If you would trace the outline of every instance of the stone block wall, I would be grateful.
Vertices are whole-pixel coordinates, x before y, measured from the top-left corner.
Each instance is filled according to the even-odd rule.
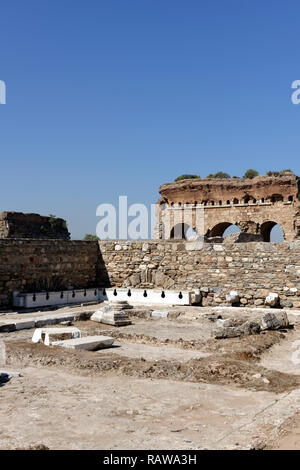
[[[225,304],[225,298],[230,290],[235,290],[239,293],[242,305],[255,306],[263,306],[266,295],[271,291],[280,294],[281,306],[300,308],[300,241],[277,243],[256,242],[246,243],[212,244],[204,244],[202,250],[195,250],[194,242],[176,241],[100,241],[99,246],[111,285],[126,287],[155,288],[187,290],[200,289],[203,294],[202,305],[216,305]]]
[[[15,289],[25,292],[32,292],[44,290],[56,290],[65,289],[71,285],[75,288],[82,288],[93,287],[99,284],[98,270],[100,257],[99,248],[97,242],[72,241],[54,240],[2,239],[0,243],[0,308],[5,308],[12,305],[12,294]],[[102,271],[102,277],[105,281],[105,272]]]
[[[226,304],[226,294],[235,289],[240,295],[241,304],[247,306],[262,306],[269,291],[279,293],[282,307],[300,308],[300,241],[277,243],[254,242],[246,243],[238,243],[204,244],[201,250],[196,250],[194,242],[176,241],[105,241],[95,242],[53,240],[1,239],[0,244],[0,309],[12,306],[12,291],[34,292],[65,289],[71,285],[75,288],[82,288],[106,286],[189,290],[199,289],[203,295],[202,302],[203,306]]]

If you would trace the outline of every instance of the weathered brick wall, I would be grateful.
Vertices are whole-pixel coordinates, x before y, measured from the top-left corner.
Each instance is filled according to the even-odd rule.
[[[54,240],[32,240],[24,239],[20,240],[12,239],[2,239],[0,242],[0,307],[6,307],[11,305],[13,291],[16,290],[31,292],[45,290],[59,290],[71,285],[77,288],[93,287],[98,284],[99,248],[97,242],[72,241]]]
[[[282,306],[300,308],[300,241],[277,243],[260,243],[205,244],[201,250],[195,250],[193,242],[165,241],[134,242],[130,241],[99,241],[100,249],[112,285],[127,287],[140,287],[191,290],[196,288],[201,289],[204,295],[203,305],[218,305],[224,303],[226,294],[233,289],[239,292],[242,305],[263,305],[265,297],[270,291],[277,292],[280,296]]]

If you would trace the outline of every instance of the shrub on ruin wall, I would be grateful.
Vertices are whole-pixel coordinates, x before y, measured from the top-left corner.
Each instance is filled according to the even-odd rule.
[[[180,176],[179,176],[174,180],[175,182],[180,181],[186,179],[196,179],[200,178],[200,175],[192,174],[184,174]]]

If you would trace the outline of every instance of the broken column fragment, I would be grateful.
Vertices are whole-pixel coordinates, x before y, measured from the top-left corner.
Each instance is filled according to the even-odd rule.
[[[264,330],[271,329],[269,330],[274,330],[282,328],[285,328],[289,326],[289,321],[287,315],[285,311],[281,311],[283,312],[279,312],[273,313],[269,312],[264,315],[263,316],[260,323],[261,325],[261,329]]]
[[[129,319],[127,314],[125,310],[132,308],[127,301],[112,301],[98,310],[91,316],[91,320],[94,321],[115,326],[123,326],[128,325],[132,323]]]

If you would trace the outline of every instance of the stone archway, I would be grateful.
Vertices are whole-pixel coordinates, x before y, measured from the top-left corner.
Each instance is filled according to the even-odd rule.
[[[207,236],[210,237],[222,237],[225,230],[229,228],[231,226],[235,224],[231,222],[223,222],[216,225],[210,230],[208,231]]]
[[[261,225],[260,229],[263,240],[263,241],[268,242],[272,241],[271,240],[271,233],[273,228],[277,226],[278,226],[281,228],[283,239],[285,239],[285,237],[283,229],[281,225],[274,221],[268,221],[261,224]]]

